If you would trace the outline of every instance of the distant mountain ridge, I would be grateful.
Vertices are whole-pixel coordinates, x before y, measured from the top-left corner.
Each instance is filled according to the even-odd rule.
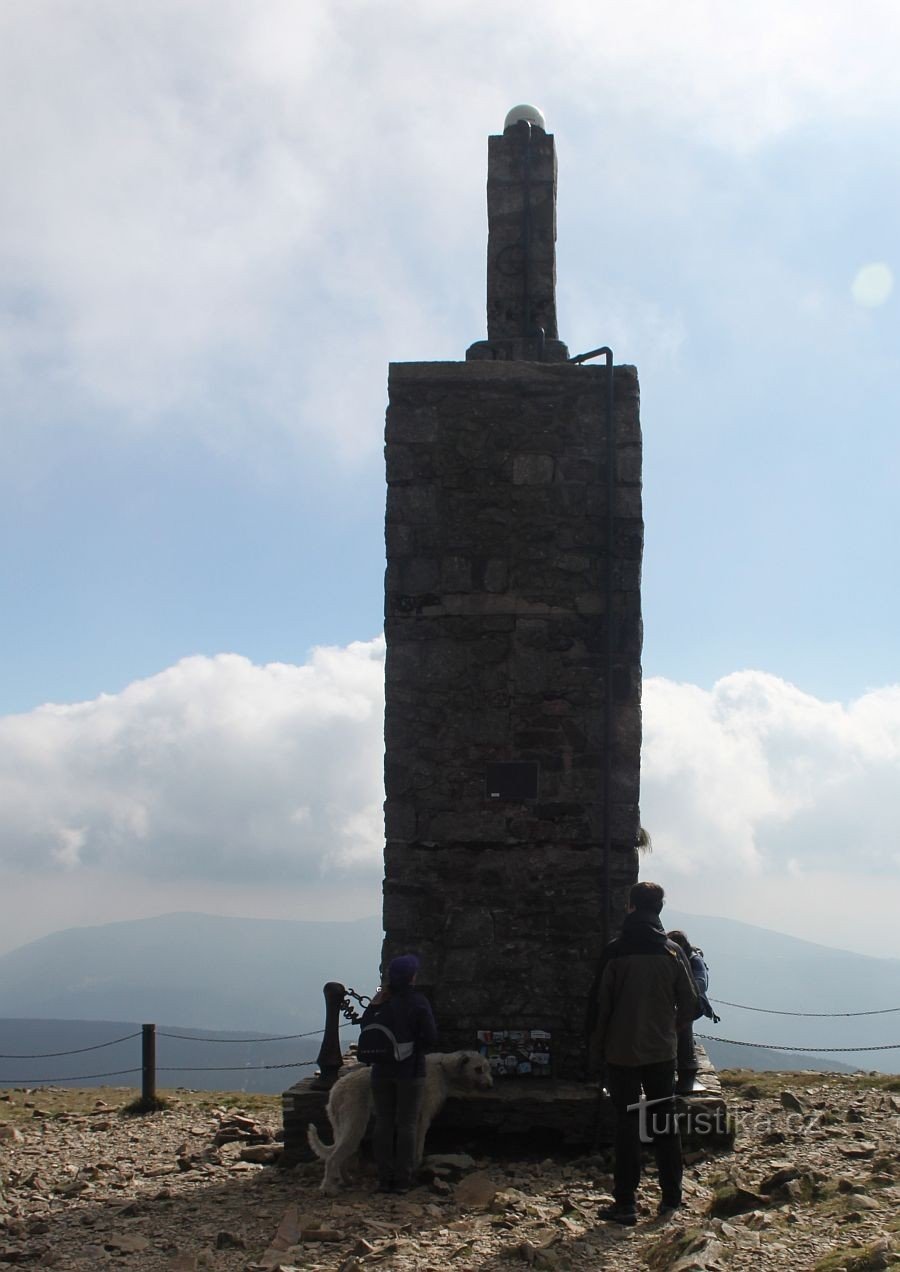
[[[182,1029],[235,1030],[286,1033],[321,1027],[324,1017],[322,988],[326,981],[338,981],[370,994],[377,985],[382,933],[380,917],[341,922],[245,919],[182,913],[57,932],[0,956],[0,1017],[82,1020],[176,1021]]]
[[[850,1067],[900,1073],[900,960],[877,958],[832,948],[734,920],[665,910],[662,915],[668,929],[682,928],[694,944],[703,947],[710,970],[710,997],[722,1019],[718,1026],[703,1018],[695,1024],[695,1030],[713,1037],[760,1045],[785,1053],[808,1047]],[[872,1048],[864,1051],[845,1050],[829,1052],[828,1048]]]
[[[324,1017],[323,983],[333,979],[370,994],[377,983],[382,931],[379,917],[343,922],[238,919],[196,914],[177,914],[57,932],[0,956],[0,1018],[67,1021],[175,1021],[179,1030],[284,1034],[321,1029]],[[710,993],[723,1020],[718,1026],[701,1019],[695,1029],[717,1040],[708,1045],[716,1063],[749,1064],[755,1053],[758,1067],[773,1067],[763,1052],[792,1053],[792,1067],[816,1067],[823,1058],[832,1066],[900,1072],[900,960],[875,958],[838,950],[737,921],[664,910],[666,928],[680,927],[705,951],[711,972]],[[739,1052],[749,1059],[719,1059],[718,1049],[749,1043],[757,1045]],[[886,1047],[882,1050],[826,1052],[829,1048]],[[20,1052],[28,1049],[4,1045],[0,1050]],[[841,1013],[817,1018],[815,1012]],[[880,1013],[850,1017],[849,1012]]]

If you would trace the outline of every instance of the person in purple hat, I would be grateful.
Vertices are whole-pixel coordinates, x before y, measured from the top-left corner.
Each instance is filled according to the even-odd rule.
[[[403,954],[392,959],[388,967],[387,982],[375,995],[360,1020],[360,1047],[366,1030],[380,1042],[389,1038],[389,1047],[371,1063],[371,1082],[375,1115],[374,1151],[378,1178],[377,1190],[383,1192],[407,1192],[413,1185],[418,1163],[416,1159],[417,1124],[424,1094],[426,1053],[434,1049],[437,1039],[437,1029],[429,1001],[415,987],[420,960],[413,954]]]

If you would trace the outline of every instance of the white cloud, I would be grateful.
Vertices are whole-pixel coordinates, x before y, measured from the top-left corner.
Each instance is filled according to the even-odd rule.
[[[733,152],[763,145],[793,128],[896,113],[899,90],[891,57],[900,33],[900,14],[888,3],[783,6],[767,0],[751,9],[697,0],[677,6],[641,0],[622,12],[580,0],[524,13],[512,0],[375,6],[315,0],[248,5],[236,0],[161,0],[138,13],[111,0],[8,6],[0,14],[0,131],[10,180],[0,240],[6,289],[0,351],[10,398],[47,422],[63,411],[88,414],[114,429],[164,427],[174,413],[211,445],[224,448],[272,434],[328,443],[350,457],[378,446],[379,424],[359,403],[381,399],[387,358],[461,356],[465,343],[481,335],[484,135],[499,128],[513,98],[536,96],[585,162],[603,162],[604,190],[616,201],[641,199],[632,168],[648,134]],[[654,298],[635,298],[633,309],[667,347],[681,340],[680,315],[657,311]]]
[[[642,816],[654,839],[654,856],[645,862],[644,873],[661,877],[678,909],[725,915],[867,952],[900,955],[892,918],[900,897],[900,685],[874,690],[847,705],[818,700],[773,675],[748,670],[721,679],[710,691],[653,678],[645,684]]]
[[[342,890],[353,913],[376,913],[382,867],[383,639],[315,650],[304,666],[256,666],[236,655],[190,658],[117,694],[70,706],[49,706],[0,720],[0,871],[17,896],[27,885],[55,896],[52,913],[77,896],[79,913],[99,922],[157,906],[266,914],[343,912]],[[900,685],[875,690],[847,705],[821,701],[772,675],[747,670],[724,678],[709,690],[652,677],[645,683],[642,816],[655,841],[644,875],[661,877],[676,909],[725,915],[874,952],[900,954],[891,918],[900,895]]]
[[[0,720],[0,867],[37,873],[111,872],[155,881],[214,880],[235,885],[292,886],[338,879],[350,870],[379,882],[381,863],[383,640],[317,649],[305,666],[272,665],[260,667],[239,656],[191,657],[149,679],[133,683],[121,693],[70,706],[51,705]]]
[[[891,828],[900,822],[900,685],[872,691],[848,705],[821,701],[772,675],[747,670],[721,679],[710,691],[653,678],[645,685],[642,815],[675,872],[688,874],[709,869],[765,874],[796,873],[852,861],[858,870],[896,872],[897,841]]]

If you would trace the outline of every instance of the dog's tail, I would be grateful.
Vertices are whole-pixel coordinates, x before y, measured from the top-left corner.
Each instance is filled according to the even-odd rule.
[[[324,1144],[320,1138],[317,1129],[313,1123],[308,1124],[307,1135],[308,1142],[311,1149],[317,1157],[324,1161],[328,1161],[334,1150],[334,1146]]]

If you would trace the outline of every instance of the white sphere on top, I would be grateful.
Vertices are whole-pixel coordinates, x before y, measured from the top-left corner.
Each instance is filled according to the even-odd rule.
[[[528,122],[546,132],[545,118],[541,110],[533,105],[525,104],[519,104],[510,109],[506,116],[504,124],[504,131],[522,121]]]

